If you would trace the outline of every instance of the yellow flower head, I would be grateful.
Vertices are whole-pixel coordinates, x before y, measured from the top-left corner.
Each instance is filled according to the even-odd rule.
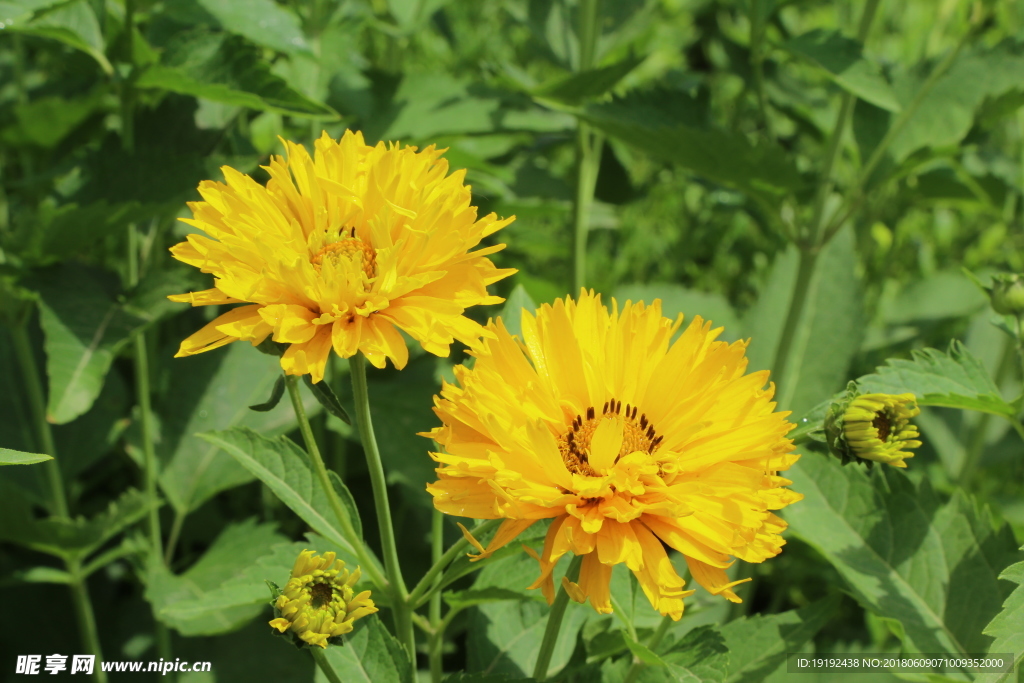
[[[190,203],[195,219],[181,219],[210,236],[193,234],[170,250],[175,258],[214,275],[214,288],[169,298],[194,305],[250,303],[224,313],[182,342],[177,357],[196,354],[242,339],[257,345],[271,334],[274,341],[290,345],[280,361],[285,372],[295,375],[310,374],[314,382],[321,380],[331,348],[346,359],[360,351],[378,368],[389,358],[398,369],[405,366],[409,355],[400,328],[437,356],[447,356],[453,339],[472,344],[485,332],[479,324],[463,316],[466,307],[503,301],[487,293],[486,286],[516,271],[496,268],[486,256],[505,247],[497,245],[472,251],[483,239],[513,221],[490,215],[478,220],[462,170],[450,175],[441,150],[365,144],[361,133],[348,132],[337,142],[324,133],[311,157],[303,146],[285,142],[289,158],[271,157],[266,187],[229,167],[222,167],[226,182],[203,181],[198,188],[205,201]]]
[[[785,522],[771,512],[803,498],[784,487],[792,482],[775,475],[798,459],[786,434],[793,427],[775,407],[767,371],[746,374],[745,342],[714,341],[720,331],[696,316],[674,344],[669,342],[682,323],[662,317],[660,300],[607,309],[596,295],[584,291],[578,303],[568,298],[540,308],[536,316],[522,312],[523,340],[512,338],[500,320],[488,325],[493,334],[474,350],[475,366],[454,368],[460,386],[445,383],[434,411],[444,423],[429,433],[445,450],[431,455],[439,464],[439,480],[428,487],[437,508],[445,513],[481,519],[505,518],[486,550],[468,536],[484,557],[506,544],[539,519],[552,519],[539,560],[541,575],[535,583],[551,602],[554,590],[551,570],[567,551],[584,556],[577,585],[569,585],[570,595],[581,602],[586,596],[599,612],[611,612],[609,581],[614,564],[626,563],[657,610],[678,620],[683,612],[684,583],[668,558],[663,543],[682,553],[695,580],[714,594],[739,602],[725,571],[733,557],[756,563],[780,553]]]
[[[848,389],[848,398],[835,404],[826,421],[826,434],[832,451],[842,459],[844,464],[853,458],[884,463],[901,468],[907,468],[906,459],[914,456],[909,450],[921,446],[918,429],[908,420],[920,413],[914,394],[908,393],[896,395],[878,393],[857,395],[855,385]]]
[[[274,603],[275,611],[279,616],[268,623],[282,634],[289,630],[303,642],[325,648],[329,640],[353,631],[353,621],[378,611],[367,590],[356,595],[353,588],[360,578],[359,568],[350,574],[341,560],[336,560],[333,551],[318,557],[313,551],[304,550],[296,560],[290,579]]]

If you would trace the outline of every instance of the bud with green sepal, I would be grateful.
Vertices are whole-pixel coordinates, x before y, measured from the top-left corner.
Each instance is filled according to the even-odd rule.
[[[907,467],[905,460],[914,456],[910,450],[920,446],[918,429],[908,421],[921,412],[912,393],[896,395],[876,393],[872,394],[860,394],[856,382],[850,382],[845,396],[831,405],[825,421],[826,440],[833,455],[840,458],[844,465],[851,461],[864,461],[871,467],[875,461],[901,468]]]

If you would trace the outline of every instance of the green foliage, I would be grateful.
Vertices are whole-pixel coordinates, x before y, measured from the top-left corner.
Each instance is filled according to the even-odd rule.
[[[1024,656],[1024,562],[1019,562],[1006,568],[1000,575],[1000,579],[1018,584],[1007,598],[1002,609],[984,629],[984,633],[995,638],[988,651],[992,653],[1014,653],[1014,667],[1019,667]],[[978,677],[979,683],[1000,683],[1012,677],[1011,673],[997,674],[990,673]]]
[[[0,448],[0,465],[23,465],[34,464],[48,461],[53,459],[51,455],[27,453],[10,449]]]
[[[909,652],[961,654],[986,652],[990,641],[981,631],[997,612],[1005,596],[997,575],[1016,555],[1016,545],[1008,528],[961,492],[945,503],[935,494],[927,480],[916,486],[894,468],[876,466],[869,476],[861,466],[846,466],[811,452],[787,472],[795,490],[804,493],[804,502],[785,511],[792,530],[831,562],[859,602],[885,620]]]
[[[347,637],[343,647],[329,647],[326,652],[327,658],[336,673],[342,681],[357,683],[412,683],[407,655],[401,645],[387,630],[375,614],[358,622],[359,626],[354,633]],[[327,680],[321,673],[316,680],[322,683]]]

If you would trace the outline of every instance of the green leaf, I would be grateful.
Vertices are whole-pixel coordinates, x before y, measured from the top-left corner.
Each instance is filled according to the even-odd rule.
[[[499,316],[509,333],[522,339],[522,331],[521,327],[522,313],[524,309],[534,315],[538,307],[522,285],[518,283],[507,298]]]
[[[128,312],[116,297],[116,280],[106,273],[74,264],[67,264],[53,269],[40,278],[40,323],[44,332],[49,384],[47,420],[59,424],[69,422],[88,411],[103,387],[104,379],[116,354],[146,322]]]
[[[44,9],[27,21],[5,22],[5,29],[57,40],[71,47],[82,51],[94,58],[108,76],[113,74],[113,68],[104,53],[105,46],[99,22],[91,4],[86,0],[74,0],[66,3],[19,3],[22,10],[57,5],[51,9]]]
[[[837,595],[799,609],[777,614],[761,615],[733,621],[720,628],[729,652],[729,661],[727,683],[752,683],[762,680],[785,664],[788,652],[798,651],[800,647],[814,637],[831,618],[839,602]]]
[[[664,668],[646,668],[642,670],[638,680],[642,683],[720,683],[725,680],[729,668],[730,654],[722,633],[713,626],[705,625],[691,629],[678,641],[671,639],[665,641],[657,648]]]
[[[195,356],[174,359],[169,351],[161,356],[166,359],[162,369],[169,378],[167,392],[154,410],[162,420],[160,437],[155,446],[162,466],[159,484],[178,514],[188,514],[216,493],[252,481],[252,475],[232,458],[217,447],[197,437],[196,433],[242,425],[270,434],[286,432],[296,424],[291,406],[280,406],[268,412],[252,412],[247,406],[257,402],[267,395],[281,372],[277,361],[257,352],[245,342]],[[309,414],[318,410],[317,404],[310,399],[305,406]],[[133,434],[135,446],[134,453],[138,456],[140,435],[137,430]]]
[[[902,109],[894,92],[876,65],[864,58],[861,45],[855,40],[845,37],[837,30],[816,29],[784,42],[780,47],[822,69],[841,87],[860,98],[891,112],[897,112]]]
[[[376,615],[372,615],[357,622],[357,630],[350,636],[346,636],[343,647],[328,647],[325,654],[332,667],[340,679],[346,683],[412,683],[411,669],[408,658],[403,647],[387,630]],[[324,683],[328,679],[318,670],[317,682]]]
[[[0,466],[7,465],[25,465],[39,463],[54,459],[49,455],[28,453],[4,448],[0,448]]]
[[[1000,579],[1016,583],[1017,586],[1005,601],[1001,610],[983,630],[984,634],[995,638],[988,650],[991,653],[1014,653],[1014,666],[1018,671],[1024,660],[1024,562],[1019,562],[1006,568],[1000,575]],[[1002,683],[1013,679],[1011,673],[990,673],[981,675],[976,679],[978,683]]]
[[[926,147],[945,147],[957,145],[971,129],[977,112],[986,100],[998,97],[1020,86],[1020,74],[1024,68],[1024,44],[1010,38],[993,47],[969,47],[957,59],[946,74],[939,78],[930,92],[926,95],[912,118],[894,139],[888,151],[896,161],[901,161],[917,150]],[[894,83],[896,93],[904,107],[915,97],[930,71],[930,67],[897,76]]]
[[[352,425],[352,421],[329,384],[325,381],[314,383],[308,374],[303,376],[304,383],[309,388],[313,395],[329,414],[339,418],[347,425]]]
[[[876,372],[856,380],[863,393],[883,393],[898,394],[908,392],[915,394],[919,404],[974,410],[1002,416],[1013,420],[1017,412],[1012,405],[1004,400],[983,364],[959,341],[953,341],[947,354],[935,349],[913,350],[911,360],[890,359],[887,365],[878,368]]]
[[[743,337],[740,321],[728,300],[722,294],[696,291],[673,283],[653,283],[649,284],[631,284],[619,285],[613,292],[620,306],[628,299],[634,302],[643,301],[649,305],[655,298],[662,299],[662,315],[674,319],[680,314],[684,314],[684,328],[695,315],[700,315],[703,319],[712,321],[715,327],[725,327],[719,338],[728,341],[734,341]]]
[[[514,678],[510,678],[504,674],[468,673],[461,671],[450,674],[444,679],[443,683],[532,683],[537,679],[520,677]]]
[[[216,18],[224,29],[244,37],[258,44],[278,51],[292,54],[299,53],[314,56],[303,35],[298,16],[272,0],[198,0],[198,4]]]
[[[276,407],[283,396],[285,388],[285,380],[283,374],[277,378],[269,398],[266,402],[249,406],[250,409],[258,412],[266,412]]]
[[[14,113],[18,124],[5,128],[1,136],[5,142],[12,145],[29,144],[45,148],[50,148],[56,145],[98,108],[101,103],[101,98],[95,95],[68,99],[56,96],[45,96],[15,106]]]
[[[791,346],[786,377],[772,376],[771,380],[777,384],[776,398],[781,408],[801,415],[844,386],[849,362],[859,347],[862,333],[863,301],[855,271],[857,259],[852,229],[844,229],[838,233],[820,255],[806,295],[806,303]],[[799,258],[796,247],[791,247],[785,254],[777,258],[765,287],[760,293],[758,301],[743,320],[743,332],[752,338],[748,351],[751,370],[772,369],[795,285]]]
[[[450,591],[443,594],[444,601],[454,609],[463,609],[473,606],[482,604],[509,600],[540,599],[540,595],[530,595],[526,593],[495,586],[469,589],[459,591]]]
[[[870,611],[900,627],[905,652],[958,654],[987,652],[990,639],[981,632],[999,610],[1006,592],[997,579],[999,572],[1018,556],[1011,532],[1005,525],[997,527],[990,513],[958,491],[948,503],[941,503],[925,478],[916,488],[906,476],[892,467],[876,466],[869,476],[862,466],[842,466],[832,458],[812,453],[804,456],[785,476],[793,480],[792,489],[806,496],[803,501],[786,508],[785,515],[791,530],[818,550],[840,573],[855,598]]]
[[[543,100],[550,100],[569,105],[578,105],[605,95],[644,60],[631,55],[626,58],[610,65],[564,75],[553,79],[534,89],[532,95]]]
[[[351,543],[356,539],[350,539],[335,518],[327,497],[315,475],[305,453],[286,436],[269,439],[245,428],[236,428],[228,431],[203,433],[199,436],[211,444],[223,449],[269,487],[275,495],[318,533],[344,551],[343,559],[348,563],[358,556]],[[335,474],[332,481],[347,510],[356,533],[361,535],[359,516],[350,493]]]
[[[264,578],[281,578],[288,575],[296,557],[306,544],[289,542],[270,524],[258,524],[253,518],[228,526],[194,565],[180,575],[173,575],[156,555],[150,555],[147,564],[145,593],[159,620],[187,636],[219,634],[239,628],[265,609],[268,600]]]
[[[151,66],[141,74],[136,84],[139,88],[159,88],[227,104],[315,119],[338,119],[337,113],[327,105],[313,101],[290,87],[283,79],[273,74],[261,56],[259,49],[240,38],[200,29],[177,34],[166,47],[163,64]]]
[[[153,507],[159,504],[160,500],[151,500],[143,493],[130,488],[117,499],[111,502],[105,511],[89,519],[82,517],[69,520],[54,517],[36,520],[29,503],[13,484],[3,481],[0,485],[0,539],[59,557],[69,559],[86,557],[116,535],[142,518]]]
[[[696,102],[679,93],[657,92],[632,92],[607,103],[587,105],[578,116],[606,134],[619,139],[639,149],[657,160],[677,164],[707,179],[738,189],[771,206],[777,205],[782,198],[800,188],[803,182],[789,155],[772,143],[762,142],[753,145],[744,134],[713,127],[705,122],[703,111],[699,111]]]

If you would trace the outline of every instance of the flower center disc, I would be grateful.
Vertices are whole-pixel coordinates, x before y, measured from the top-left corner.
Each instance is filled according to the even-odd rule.
[[[638,409],[627,404],[624,411],[621,401],[613,399],[604,404],[601,414],[597,415],[594,407],[587,408],[586,416],[578,415],[571,424],[569,430],[560,437],[558,443],[560,452],[567,469],[571,472],[589,476],[600,476],[589,463],[591,442],[595,432],[602,421],[607,419],[620,420],[622,425],[622,445],[615,459],[616,463],[622,456],[638,451],[653,454],[664,438],[658,435],[644,413],[638,416]]]
[[[887,442],[888,438],[891,433],[891,423],[889,418],[884,411],[879,411],[872,421],[872,426],[876,428],[878,433],[878,437],[883,443]]]
[[[322,608],[329,604],[333,597],[333,592],[331,586],[325,583],[317,583],[312,586],[310,590],[311,594],[311,606],[315,608]]]
[[[347,236],[343,234],[340,240],[325,245],[309,259],[315,270],[320,273],[324,257],[337,263],[339,259],[345,259],[361,266],[362,270],[366,277],[371,279],[377,276],[377,267],[374,248],[369,244],[353,236]]]

